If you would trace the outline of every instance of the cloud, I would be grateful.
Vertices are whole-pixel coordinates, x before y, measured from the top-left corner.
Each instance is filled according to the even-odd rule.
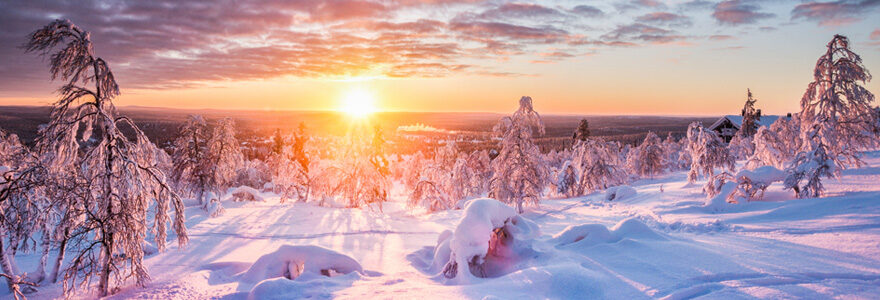
[[[628,42],[639,41],[657,44],[664,44],[682,40],[686,38],[673,31],[649,25],[638,23],[628,25],[623,25],[619,26],[610,32],[602,36],[602,39],[608,42]]]
[[[510,19],[533,18],[541,18],[564,17],[563,13],[555,9],[546,7],[538,4],[514,3],[505,3],[505,4],[481,13],[478,17],[488,19]]]
[[[880,41],[880,29],[875,29],[875,30],[871,32],[870,37],[869,35],[870,40],[879,41]]]
[[[666,5],[664,3],[654,0],[631,0],[626,2],[613,4],[618,11],[624,12],[632,10],[649,9],[659,9],[666,8]]]
[[[711,40],[716,41],[720,41],[731,40],[736,39],[736,38],[730,35],[712,35],[708,37]]]
[[[606,15],[603,11],[593,6],[587,5],[578,5],[569,10],[569,11],[574,14],[585,17],[600,17]]]
[[[637,17],[636,21],[649,24],[671,26],[691,26],[692,24],[690,18],[686,16],[682,15],[665,12],[654,12]]]
[[[792,19],[804,19],[817,22],[823,26],[837,26],[855,22],[861,20],[863,15],[867,14],[880,6],[880,0],[860,0],[856,1],[848,0],[841,0],[839,1],[826,2],[810,1],[797,5],[792,11]]]
[[[712,15],[720,24],[729,25],[739,25],[755,23],[760,20],[775,16],[770,13],[760,12],[760,7],[757,5],[745,0],[726,0],[719,3],[715,6],[715,10]]]

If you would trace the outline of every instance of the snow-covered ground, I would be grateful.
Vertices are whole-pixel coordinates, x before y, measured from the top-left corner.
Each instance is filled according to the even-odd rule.
[[[211,219],[197,206],[187,208],[190,243],[182,249],[173,244],[167,251],[145,259],[153,280],[147,288],[127,287],[111,298],[194,299],[214,298],[239,299],[275,297],[442,299],[473,298],[521,299],[525,298],[630,299],[653,298],[682,299],[701,297],[730,299],[743,298],[880,298],[880,151],[867,154],[865,167],[845,171],[839,180],[825,180],[828,196],[818,199],[795,199],[777,183],[769,188],[763,201],[707,208],[701,182],[687,186],[684,171],[631,183],[637,194],[623,193],[613,201],[607,201],[604,191],[572,199],[545,199],[539,208],[529,207],[523,216],[539,225],[540,235],[531,242],[531,251],[503,268],[499,277],[456,285],[442,276],[431,263],[441,232],[455,229],[463,211],[457,210],[428,214],[407,210],[400,194],[382,210],[328,208],[299,203],[278,203],[278,196],[265,193],[266,202],[224,202],[226,213]],[[328,277],[308,272],[314,264],[327,264],[328,256],[342,262],[338,276]],[[59,297],[59,287],[45,287],[29,297],[36,299]],[[257,282],[272,272],[298,278],[292,281],[285,278]],[[19,256],[21,267],[30,270],[36,256]],[[276,255],[288,255],[299,260],[289,268],[284,264]],[[314,245],[326,248],[308,247],[279,248],[286,245]],[[259,263],[254,264],[261,256],[275,252]],[[347,262],[346,254],[357,262]]]

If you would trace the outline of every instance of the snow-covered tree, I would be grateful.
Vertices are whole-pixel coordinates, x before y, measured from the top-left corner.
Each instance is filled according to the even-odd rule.
[[[359,207],[377,204],[379,209],[382,210],[382,202],[387,201],[390,171],[387,158],[384,150],[385,140],[383,132],[379,126],[371,127],[361,124],[353,127],[344,140],[344,144],[336,154],[335,161],[317,165],[316,175],[312,177],[322,198],[335,197],[340,197],[347,202],[347,207]]]
[[[222,195],[222,191],[229,187],[236,175],[236,171],[243,161],[243,157],[235,135],[234,122],[230,119],[221,119],[211,132],[204,118],[193,114],[181,127],[177,138],[174,142],[174,149],[172,157],[174,163],[172,178],[181,185],[184,191],[194,194],[198,200],[212,216],[217,216],[223,212],[219,199]]]
[[[561,168],[556,171],[554,186],[557,194],[566,197],[575,197],[578,193],[578,184],[579,176],[576,169],[572,164],[570,160],[564,162]]]
[[[97,275],[99,295],[109,295],[111,280],[119,284],[130,277],[139,285],[143,285],[150,279],[143,262],[143,244],[148,228],[146,220],[148,207],[155,202],[155,212],[153,230],[158,249],[165,249],[167,223],[172,219],[168,213],[169,204],[174,207],[175,212],[172,224],[181,246],[188,240],[184,223],[183,203],[166,182],[164,174],[156,167],[155,156],[156,148],[132,120],[117,113],[112,101],[119,93],[119,88],[107,63],[94,55],[90,34],[66,20],[56,20],[31,34],[25,46],[26,52],[37,52],[48,56],[52,79],[60,78],[66,82],[59,90],[60,98],[53,106],[49,123],[40,130],[37,143],[40,153],[45,154],[51,172],[61,170],[75,170],[83,183],[87,185],[86,192],[77,197],[78,204],[86,213],[71,231],[69,247],[74,254],[64,276],[65,292],[69,294],[71,285],[86,285]],[[61,50],[53,52],[61,44]]]
[[[849,49],[849,41],[845,36],[836,35],[827,45],[827,51],[818,59],[814,72],[814,81],[810,83],[801,101],[800,117],[802,137],[802,149],[788,170],[789,176],[785,181],[785,187],[794,190],[798,197],[817,197],[822,195],[823,189],[820,177],[832,177],[837,175],[841,169],[863,164],[859,157],[859,151],[877,146],[877,116],[871,105],[875,96],[860,84],[871,80],[871,75],[862,63],[861,58]]]
[[[591,133],[590,132],[589,123],[587,119],[581,119],[578,126],[573,134],[573,138],[575,142],[580,141],[584,141],[588,138],[589,138]]]
[[[689,125],[687,136],[687,150],[691,157],[691,165],[687,180],[691,183],[695,182],[700,175],[704,176],[709,179],[713,178],[714,174],[716,168],[726,168],[733,171],[735,162],[733,156],[731,155],[721,139],[712,131],[705,128],[698,122],[694,122]]]
[[[652,177],[665,171],[667,162],[661,139],[654,132],[649,132],[636,151],[630,152],[633,154],[628,159],[628,164],[633,172],[641,176],[648,176]]]
[[[306,148],[309,140],[304,123],[300,123],[297,130],[290,138],[293,140],[287,141],[276,142],[276,145],[280,145],[281,149],[279,153],[273,153],[270,159],[275,169],[273,176],[273,184],[275,185],[276,191],[280,192],[282,201],[288,198],[294,197],[299,201],[307,202],[311,191],[311,183],[310,168],[311,156]]]
[[[757,99],[754,98],[752,93],[749,88],[747,91],[747,98],[743,108],[741,114],[743,118],[742,124],[740,130],[736,133],[745,137],[749,137],[753,136],[756,132],[759,126],[758,122],[760,121],[761,117],[760,110],[756,109],[755,106]]]
[[[734,159],[745,159],[752,155],[755,147],[753,139],[754,135],[752,136],[746,136],[739,133],[733,136],[731,140],[727,146],[729,152]]]
[[[682,156],[684,149],[683,141],[676,140],[673,136],[672,133],[668,133],[666,138],[663,143],[662,146],[665,156],[667,163],[667,167],[671,170],[684,170],[688,168],[690,164],[690,159],[686,156]]]
[[[194,193],[199,203],[204,205],[209,199],[209,195],[217,185],[213,181],[213,167],[210,163],[208,144],[209,133],[206,121],[199,115],[190,115],[187,120],[179,127],[178,136],[173,143],[172,159],[174,163],[174,168],[171,175],[172,179],[183,187],[183,192]]]
[[[47,235],[50,224],[46,218],[45,208],[49,201],[47,192],[48,182],[54,180],[48,173],[47,169],[41,164],[39,158],[29,149],[20,143],[16,135],[7,133],[0,128],[0,276],[6,279],[8,288],[16,299],[23,297],[23,293],[33,291],[33,287],[45,278],[46,257],[42,257],[37,271],[26,276],[18,267],[14,259],[17,251],[22,250],[32,250],[27,247],[28,241],[33,239],[33,235],[41,231],[42,248],[47,257],[51,243],[51,236]]]
[[[576,194],[580,195],[603,189],[624,183],[627,176],[623,168],[619,163],[615,149],[619,145],[604,142],[603,140],[591,138],[577,144],[576,143],[573,158],[573,163],[576,167],[579,177],[577,185]]]
[[[511,116],[502,118],[492,130],[501,137],[499,154],[492,162],[494,173],[490,181],[490,197],[494,198],[506,203],[515,203],[518,212],[523,212],[523,204],[527,202],[537,205],[549,175],[549,171],[542,158],[539,149],[532,140],[534,132],[540,135],[544,135],[544,123],[540,116],[534,109],[531,97],[525,96],[519,100],[519,109]]]

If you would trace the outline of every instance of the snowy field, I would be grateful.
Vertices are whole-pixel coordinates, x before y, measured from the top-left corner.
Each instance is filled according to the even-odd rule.
[[[827,180],[828,196],[820,199],[796,199],[777,182],[768,190],[764,201],[739,204],[718,209],[704,207],[706,202],[700,183],[687,185],[685,171],[633,183],[636,194],[607,202],[605,193],[594,193],[583,197],[544,200],[539,208],[529,207],[523,216],[537,224],[541,233],[496,273],[498,277],[456,284],[443,277],[432,260],[437,242],[443,230],[453,230],[462,216],[462,209],[429,214],[407,210],[402,194],[379,210],[330,208],[298,203],[279,204],[277,196],[264,192],[265,202],[225,202],[226,214],[210,219],[196,203],[186,209],[191,242],[180,250],[174,243],[166,252],[152,255],[145,260],[153,280],[146,288],[129,287],[110,298],[165,299],[344,298],[454,299],[591,298],[628,299],[653,298],[678,299],[701,298],[852,298],[877,299],[880,295],[880,151],[866,154],[866,167],[844,171],[839,180]],[[317,245],[345,255],[331,258],[318,248],[300,248],[299,256],[301,273],[313,264],[334,263],[356,268],[331,277],[305,273],[296,279],[276,278],[260,283],[272,272],[248,271],[259,258],[286,245]],[[61,285],[43,288],[30,299],[60,298]],[[37,255],[19,255],[18,260],[25,269],[36,264]],[[269,258],[262,267],[271,269],[277,263]],[[358,262],[342,262],[346,254]]]

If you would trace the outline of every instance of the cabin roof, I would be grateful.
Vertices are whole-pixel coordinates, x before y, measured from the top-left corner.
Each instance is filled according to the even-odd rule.
[[[723,124],[725,120],[729,120],[734,127],[738,130],[741,128],[743,120],[743,116],[739,115],[725,115],[720,118],[708,128],[713,130],[722,124]],[[757,122],[759,126],[766,126],[768,127],[782,116],[777,115],[763,115],[758,122]]]

